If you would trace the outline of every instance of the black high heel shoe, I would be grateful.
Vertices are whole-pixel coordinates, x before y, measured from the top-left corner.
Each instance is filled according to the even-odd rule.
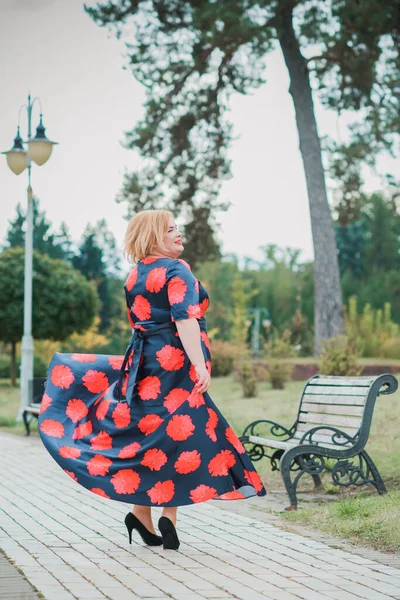
[[[166,517],[161,517],[158,523],[158,527],[162,535],[163,549],[169,549],[178,550],[180,543],[175,527],[171,520]]]
[[[132,530],[135,529],[140,535],[143,541],[146,545],[153,546],[159,546],[163,544],[163,540],[162,537],[152,533],[144,526],[138,518],[133,515],[130,511],[125,518],[125,524],[127,528],[129,537],[129,543],[132,544]]]

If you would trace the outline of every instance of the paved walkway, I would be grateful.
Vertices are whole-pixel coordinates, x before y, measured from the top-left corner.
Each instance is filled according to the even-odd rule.
[[[180,552],[145,547],[137,537],[129,547],[123,519],[129,505],[108,501],[96,496],[76,484],[60,469],[43,448],[38,437],[25,438],[0,433],[0,547],[46,600],[128,600],[147,599],[202,600],[206,599],[275,600],[361,600],[400,600],[400,570],[299,535],[285,531],[266,521],[248,517],[223,508],[225,503],[215,501],[182,508],[179,525],[181,542]],[[8,600],[26,598],[10,593]],[[8,590],[14,589],[7,580]]]

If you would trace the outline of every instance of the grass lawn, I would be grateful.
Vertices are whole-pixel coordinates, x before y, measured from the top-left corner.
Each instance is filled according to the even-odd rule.
[[[324,479],[327,491],[340,493],[343,499],[318,506],[314,504],[284,515],[285,519],[351,539],[381,549],[400,550],[400,390],[394,394],[378,398],[375,408],[370,436],[366,449],[376,464],[390,493],[386,496],[371,495],[363,493],[349,499],[349,489],[342,490],[329,484],[329,476]],[[238,434],[253,420],[264,418],[278,422],[290,428],[296,418],[299,401],[304,382],[289,382],[283,391],[272,390],[268,383],[259,384],[257,398],[243,399],[241,386],[230,377],[214,378],[210,390],[213,400]],[[24,428],[22,423],[14,424],[19,404],[19,388],[11,388],[8,381],[0,380],[0,430],[23,434]],[[271,473],[269,462],[265,459],[255,464],[268,490],[283,489],[280,473]],[[301,481],[300,491],[312,490],[312,479],[304,477]],[[32,434],[37,435],[36,418],[32,422]]]
[[[384,551],[400,552],[400,491],[393,491],[383,496],[361,493],[356,497],[342,499],[334,503],[330,502],[316,506],[309,506],[294,512],[286,512],[282,515],[285,521],[299,524],[350,540],[361,545],[371,546],[376,549]]]

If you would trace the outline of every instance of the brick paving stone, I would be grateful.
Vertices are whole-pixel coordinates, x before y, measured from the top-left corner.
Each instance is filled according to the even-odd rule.
[[[185,507],[180,510],[179,519],[181,547],[179,552],[144,546],[137,535],[129,546],[123,520],[129,506],[124,503],[110,502],[83,489],[66,476],[46,452],[37,436],[24,438],[0,433],[0,452],[13,452],[13,461],[9,462],[6,469],[0,465],[0,547],[38,589],[46,600],[163,600],[169,598],[176,600],[324,600],[328,598],[335,600],[398,600],[400,596],[400,573],[395,561],[376,562],[374,551],[359,556],[343,547],[337,549],[325,544],[323,536],[314,539],[280,529],[260,513],[244,514],[225,509],[229,503],[215,502]],[[11,575],[0,579],[7,591],[15,580]],[[155,509],[155,522],[160,514],[160,509]]]

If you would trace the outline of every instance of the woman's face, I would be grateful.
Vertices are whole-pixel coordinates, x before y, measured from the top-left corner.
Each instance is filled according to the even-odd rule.
[[[173,218],[170,217],[167,231],[164,235],[163,241],[165,250],[161,250],[162,254],[172,258],[177,258],[181,254],[184,249],[183,245],[181,240],[182,236]]]

